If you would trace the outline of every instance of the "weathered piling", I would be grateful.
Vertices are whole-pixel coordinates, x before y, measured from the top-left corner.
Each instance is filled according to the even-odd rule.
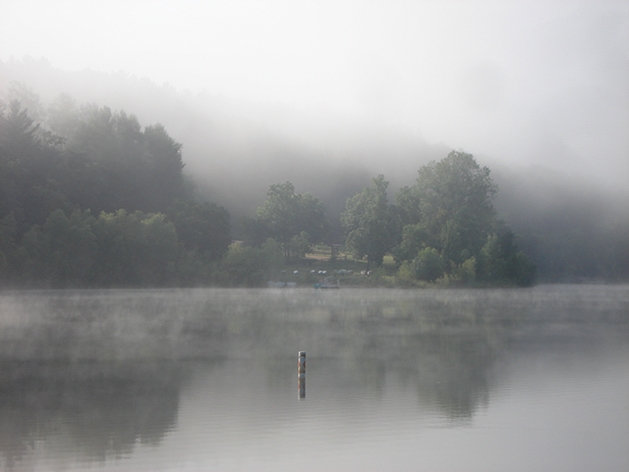
[[[299,399],[305,399],[306,389],[305,391],[306,375],[306,351],[299,351],[298,356],[298,385]]]

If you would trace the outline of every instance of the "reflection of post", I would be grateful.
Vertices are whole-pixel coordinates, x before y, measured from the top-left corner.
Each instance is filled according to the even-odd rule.
[[[305,391],[306,373],[306,351],[299,351],[298,356],[298,385],[299,399],[305,399],[306,389]]]

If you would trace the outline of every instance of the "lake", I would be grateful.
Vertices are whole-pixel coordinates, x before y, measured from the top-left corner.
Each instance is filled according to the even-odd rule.
[[[629,471],[629,285],[555,285],[521,289],[470,290],[314,289],[258,289],[124,290],[0,292],[0,471],[122,470],[405,471]],[[306,396],[299,399],[297,369],[298,351],[307,352]]]

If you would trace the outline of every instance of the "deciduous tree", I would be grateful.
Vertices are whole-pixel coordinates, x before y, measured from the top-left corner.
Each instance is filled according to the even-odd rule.
[[[447,157],[438,162],[432,162],[420,169],[414,191],[420,203],[422,222],[427,231],[428,238],[427,245],[446,252],[445,256],[457,263],[462,262],[460,251],[464,248],[473,254],[478,253],[484,244],[488,235],[492,232],[496,213],[492,202],[498,190],[490,177],[490,168],[479,166],[471,154],[452,150]]]
[[[399,233],[399,225],[397,215],[394,208],[387,202],[387,191],[388,183],[382,174],[373,179],[370,186],[364,188],[362,192],[348,199],[346,203],[346,208],[341,217],[341,222],[346,235],[345,246],[358,258],[367,258],[368,266],[372,263],[381,266],[384,256],[397,241]]]
[[[289,243],[294,236],[298,236],[303,232],[307,232],[313,242],[323,242],[329,228],[325,213],[325,209],[321,200],[308,193],[302,194],[296,194],[293,184],[288,182],[271,185],[267,194],[267,198],[263,206],[258,208],[257,219],[263,225],[268,236],[274,238],[284,246],[285,253],[287,253]]]
[[[212,261],[218,260],[225,254],[231,241],[229,214],[227,210],[215,204],[204,202],[195,202],[180,200],[168,211],[176,229],[179,241],[184,245],[185,249],[194,251]]]

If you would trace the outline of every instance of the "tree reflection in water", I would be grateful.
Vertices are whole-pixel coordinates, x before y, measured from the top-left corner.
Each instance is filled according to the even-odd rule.
[[[81,363],[22,361],[4,361],[0,371],[0,450],[5,457],[9,470],[26,453],[33,448],[34,442],[53,436],[65,438],[68,447],[89,460],[103,461],[109,457],[120,457],[130,453],[137,442],[144,444],[158,444],[167,432],[175,425],[179,406],[179,392],[186,373],[173,364],[141,362]]]
[[[220,289],[137,291],[20,292],[0,295],[0,454],[9,470],[42,439],[60,437],[85,460],[98,461],[131,454],[136,444],[157,444],[176,426],[181,388],[194,376],[196,366],[188,360],[205,359],[204,369],[218,367],[222,359],[249,359],[263,372],[271,385],[285,378],[295,379],[294,354],[301,350],[308,352],[311,366],[340,362],[344,368],[329,371],[334,377],[325,380],[336,389],[348,392],[363,388],[378,394],[389,379],[414,387],[419,402],[439,411],[455,425],[471,420],[478,408],[486,405],[497,381],[496,366],[509,350],[536,344],[541,348],[561,340],[585,348],[596,336],[609,337],[610,329],[626,343],[629,307],[628,291],[622,288],[566,287],[564,299],[558,298],[557,290],[536,289],[524,290],[343,290],[332,293],[309,290],[238,290]]]

